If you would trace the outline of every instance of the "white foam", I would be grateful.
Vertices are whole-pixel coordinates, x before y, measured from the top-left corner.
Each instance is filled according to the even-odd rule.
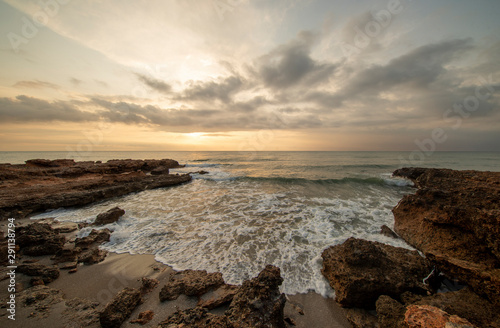
[[[72,221],[79,222],[93,220],[97,214],[116,206],[126,210],[126,214],[116,223],[105,226],[114,229],[110,242],[102,247],[115,252],[145,253],[154,254],[156,259],[177,269],[199,269],[222,272],[227,283],[237,284],[258,274],[266,264],[273,264],[280,267],[284,280],[282,291],[289,294],[315,291],[325,296],[333,296],[333,291],[321,274],[322,261],[321,254],[324,249],[340,243],[352,236],[378,241],[398,246],[409,247],[402,242],[379,234],[381,224],[392,225],[393,220],[391,210],[401,196],[397,193],[382,194],[381,187],[366,187],[350,190],[344,195],[340,189],[346,186],[333,186],[317,191],[290,186],[282,186],[268,182],[233,180],[196,179],[190,183],[172,188],[149,190],[78,209],[58,210],[48,214],[62,221]],[[88,234],[90,230],[86,227],[80,234]]]

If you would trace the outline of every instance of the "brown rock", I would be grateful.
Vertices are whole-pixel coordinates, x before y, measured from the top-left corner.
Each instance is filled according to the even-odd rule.
[[[322,273],[330,283],[331,287],[335,290],[336,300],[343,307],[374,308],[376,300],[382,295],[388,295],[397,299],[402,292],[409,291],[420,293],[426,293],[426,289],[422,281],[429,273],[431,269],[417,252],[365,240],[350,238],[342,244],[330,247],[323,252],[323,266]]]
[[[141,290],[141,295],[143,296],[148,293],[152,291],[159,283],[159,282],[157,279],[144,277],[141,280],[141,287],[140,292]]]
[[[100,230],[92,229],[91,233],[87,236],[82,238],[76,238],[75,243],[75,247],[78,247],[83,249],[87,249],[93,246],[97,246],[110,240],[111,231],[109,229],[105,228]]]
[[[409,328],[443,328],[447,327],[464,328],[475,328],[472,324],[466,320],[455,315],[451,315],[435,307],[426,305],[410,305],[407,309],[405,315],[405,324],[407,324]]]
[[[390,297],[386,295],[381,295],[378,299],[376,303],[376,309],[378,320],[379,326],[385,328],[397,328],[404,327],[404,319],[406,308],[400,303]]]
[[[399,237],[392,229],[385,225],[383,225],[380,232],[381,234],[392,238],[399,239]]]
[[[79,229],[78,224],[73,222],[58,222],[51,225],[52,229],[57,233],[69,233],[75,231]]]
[[[162,288],[159,295],[160,301],[173,300],[177,299],[179,295],[183,294],[189,296],[199,296],[205,293],[211,289],[216,288],[224,284],[221,273],[207,273],[204,269],[203,271],[191,270],[184,270],[176,273],[170,276],[169,280]]]
[[[24,165],[12,165],[8,164],[0,165],[0,179],[4,188],[0,189],[0,220],[12,217],[21,218],[33,212],[41,212],[62,207],[79,206],[143,190],[181,184],[191,180],[191,175],[177,175],[165,174],[157,176],[147,175],[146,173],[160,166],[167,168],[182,167],[174,160],[113,160],[106,163],[88,162],[75,162],[64,160],[33,160]]]
[[[238,327],[247,328],[255,327],[260,328],[268,327],[277,328],[282,328],[286,327],[284,321],[284,308],[286,300],[285,295],[279,292],[279,287],[282,283],[283,279],[280,274],[280,269],[269,264],[257,277],[250,280],[245,281],[234,296],[229,308],[226,312],[226,315],[230,321],[239,325]]]
[[[115,207],[105,212],[98,215],[97,216],[95,222],[92,224],[97,225],[103,225],[116,222],[119,218],[125,214],[125,211],[119,208],[120,207]]]
[[[55,255],[55,256],[51,258],[54,262],[55,263],[74,262],[78,260],[78,256],[81,252],[81,249],[78,247],[72,247],[72,245],[68,244],[66,244],[63,249],[59,250]]]
[[[368,311],[364,309],[354,308],[344,308],[344,313],[348,322],[352,325],[353,328],[378,328],[380,327],[376,316],[372,314]],[[380,328],[385,328],[384,326]]]
[[[160,323],[159,328],[205,328],[209,327],[214,328],[236,328],[240,326],[235,326],[230,322],[226,316],[220,316],[208,313],[206,309],[199,307],[195,308],[176,312],[170,316],[164,321]]]
[[[132,323],[137,323],[143,325],[147,324],[149,322],[153,319],[154,315],[154,312],[150,310],[149,310],[139,313],[138,318],[131,321],[129,322]]]
[[[84,251],[80,254],[78,258],[78,262],[88,264],[93,264],[101,262],[104,260],[108,252],[104,250],[101,250],[97,248],[91,248],[91,249]]]
[[[60,273],[58,267],[50,267],[37,263],[33,263],[29,264],[23,264],[18,266],[16,272],[25,274],[25,275],[38,277],[43,280],[44,283],[47,284],[53,281],[58,278]]]
[[[413,180],[418,189],[415,194],[405,196],[393,210],[395,218],[395,231],[409,243],[423,252],[430,261],[450,279],[455,278],[471,286],[476,293],[500,304],[500,242],[498,238],[500,234],[500,172],[457,171],[442,169],[405,168],[395,171],[393,175],[407,177]]]
[[[151,174],[154,175],[158,175],[169,174],[169,169],[166,167],[161,166],[156,168],[152,170],[151,169]]]
[[[103,311],[100,315],[100,321],[101,327],[106,328],[115,328],[120,327],[123,322],[130,316],[133,311],[141,301],[141,294],[139,290],[127,287],[113,297],[113,299],[108,303]]]
[[[228,304],[233,300],[234,296],[237,292],[239,287],[225,284],[215,290],[206,293],[201,296],[197,305],[204,308],[211,310],[218,307],[223,305]]]
[[[28,225],[19,227],[16,232],[16,244],[19,245],[22,254],[34,256],[49,255],[54,254],[63,249],[65,242],[65,237],[58,234],[47,224],[37,223],[36,222]]]

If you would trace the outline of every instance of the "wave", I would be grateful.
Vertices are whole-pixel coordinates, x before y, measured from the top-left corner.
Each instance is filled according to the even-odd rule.
[[[410,180],[395,178],[389,178],[371,177],[365,178],[347,177],[339,179],[311,179],[299,178],[277,177],[240,177],[239,180],[249,181],[264,182],[268,182],[280,184],[315,184],[319,185],[356,184],[360,184],[377,185],[381,186],[385,185],[400,186],[412,186],[413,184]]]
[[[206,162],[211,160],[209,159],[198,159],[196,160],[191,161],[193,162]]]

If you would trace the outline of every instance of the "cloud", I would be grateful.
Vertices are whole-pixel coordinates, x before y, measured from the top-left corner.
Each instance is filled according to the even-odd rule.
[[[61,88],[57,85],[49,82],[37,80],[33,80],[29,81],[30,80],[25,80],[23,81],[19,81],[14,84],[13,87],[20,88],[27,88],[38,89],[47,88],[54,89],[56,90]]]
[[[136,76],[137,76],[139,80],[152,89],[157,91],[161,93],[168,94],[171,90],[171,86],[168,84],[160,80],[140,74],[137,73]]]
[[[83,82],[82,80],[74,78],[70,78],[70,83],[76,86],[78,86],[82,84]]]
[[[20,94],[15,100],[10,98],[0,98],[0,122],[17,122],[21,123],[28,122],[50,122],[54,121],[73,122],[81,122],[94,121],[99,119],[99,116],[93,113],[80,110],[71,104],[70,102],[56,101],[51,102],[26,96]]]
[[[242,78],[238,76],[228,76],[230,77],[223,78],[216,81],[201,82],[201,81],[191,83],[176,99],[188,101],[207,101],[211,102],[216,101],[226,102],[227,103],[232,101],[232,96],[240,90],[244,84],[244,82]]]
[[[328,63],[321,63],[313,59],[310,54],[312,47],[318,39],[318,35],[308,31],[303,31],[298,34],[297,38],[284,45],[278,47],[269,53],[261,57],[258,61],[257,73],[267,87],[275,89],[284,89],[298,85],[307,85],[311,86],[325,82],[331,77],[335,70],[336,66]]]

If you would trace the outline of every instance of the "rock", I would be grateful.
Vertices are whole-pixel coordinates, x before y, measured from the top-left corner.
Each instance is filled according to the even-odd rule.
[[[200,307],[176,312],[160,324],[160,328],[195,328],[199,327],[238,328],[282,328],[286,327],[284,319],[283,311],[286,299],[284,294],[279,293],[279,286],[282,282],[279,268],[269,265],[256,277],[250,280],[245,281],[234,296],[228,310],[222,315],[215,315],[207,312],[207,309]]]
[[[378,299],[376,303],[376,310],[378,319],[378,323],[380,327],[387,328],[397,328],[404,327],[404,319],[406,308],[400,303],[390,297],[386,295],[381,295]]]
[[[123,322],[130,316],[133,311],[141,301],[141,295],[140,290],[127,287],[114,296],[112,300],[108,303],[103,311],[100,315],[100,321],[101,327],[106,328],[115,328],[120,327]]]
[[[19,245],[22,254],[34,256],[49,255],[54,254],[63,249],[66,240],[64,236],[62,236],[55,232],[53,230],[48,224],[43,224],[35,222],[28,225],[19,227],[16,232],[16,244]]]
[[[245,328],[258,327],[264,328],[265,327],[282,328],[286,327],[284,320],[284,308],[286,300],[285,295],[279,292],[279,287],[282,283],[283,279],[280,274],[280,269],[269,264],[257,277],[250,280],[245,281],[234,296],[229,308],[226,312],[226,315],[232,323],[238,323],[239,327]]]
[[[79,228],[78,224],[73,222],[58,222],[56,223],[51,225],[51,228],[57,233],[69,233],[78,230]]]
[[[152,291],[159,283],[159,282],[157,279],[144,277],[141,280],[141,287],[140,292],[141,290],[141,295],[143,296],[148,293]]]
[[[170,316],[164,321],[160,323],[159,328],[205,328],[209,327],[218,328],[236,328],[240,326],[235,326],[230,322],[226,316],[220,316],[208,313],[206,309],[200,307],[196,307],[196,308],[184,310],[185,311],[178,311]]]
[[[420,293],[427,293],[426,287],[422,281],[432,270],[418,252],[374,242],[354,238],[350,238],[342,244],[331,247],[322,252],[323,264],[322,272],[336,293],[336,301],[343,307],[374,308],[376,300],[382,295],[388,295],[397,299],[402,292],[409,291]]]
[[[97,246],[110,240],[111,231],[108,228],[100,230],[92,229],[91,233],[87,236],[82,238],[77,238],[75,241],[75,247],[78,247],[83,249],[87,249],[92,247],[93,246]]]
[[[143,325],[144,325],[152,320],[154,316],[154,312],[150,310],[148,310],[140,313],[139,312],[138,318],[131,321],[129,322],[132,323],[137,323]]]
[[[354,308],[345,308],[344,311],[347,321],[351,324],[353,328],[379,328],[377,317],[364,309]],[[384,326],[380,328],[385,328]]]
[[[199,300],[197,305],[204,308],[211,310],[218,307],[223,305],[228,304],[233,300],[234,296],[237,292],[239,287],[237,286],[224,284],[216,290],[210,291],[202,295]]]
[[[395,176],[409,177],[418,188],[417,193],[405,196],[393,210],[395,218],[395,231],[410,244],[418,249],[442,272],[450,279],[457,279],[471,286],[475,292],[500,306],[500,244],[500,180],[500,172],[458,171],[442,169],[404,168],[394,172]]]
[[[410,328],[449,328],[475,328],[472,324],[466,320],[455,315],[451,315],[435,307],[426,305],[409,305],[405,314],[405,323]]]
[[[95,222],[92,224],[97,225],[103,225],[116,222],[119,218],[125,214],[125,211],[117,207],[115,207],[105,212],[98,215],[97,216]]]
[[[184,270],[176,273],[170,276],[169,280],[162,288],[159,295],[160,301],[173,300],[177,299],[179,295],[183,294],[189,296],[199,296],[205,293],[211,289],[216,288],[224,284],[221,273],[207,273],[206,271],[188,270]]]
[[[78,262],[88,264],[93,264],[101,262],[104,260],[108,252],[104,250],[101,250],[97,248],[92,248],[81,253],[78,258]]]
[[[78,259],[79,254],[81,253],[81,249],[78,247],[72,247],[72,245],[66,244],[63,249],[59,250],[51,259],[53,260],[55,264],[59,263],[70,262],[76,262]]]
[[[62,270],[69,270],[76,269],[78,265],[78,262],[76,261],[74,262],[70,262],[66,264],[59,267]]]
[[[169,169],[166,167],[161,166],[156,168],[152,170],[151,169],[151,174],[154,175],[158,175],[169,174]]]
[[[67,272],[71,274],[74,273],[75,273],[79,270],[76,268],[72,269]]]
[[[380,232],[381,234],[392,238],[399,239],[399,236],[391,229],[388,226],[384,225],[383,225]]]
[[[145,174],[160,166],[165,168],[182,167],[174,160],[112,160],[105,163],[89,162],[74,162],[70,160],[30,160],[24,165],[12,165],[8,164],[0,165],[0,179],[4,188],[0,189],[0,220],[6,219],[10,217],[22,218],[34,212],[41,212],[62,207],[80,206],[107,199],[139,191],[181,184],[191,180],[191,176],[187,174],[180,175],[164,174],[156,176]]]
[[[45,284],[47,284],[53,281],[58,278],[60,273],[58,267],[50,267],[37,263],[33,263],[29,264],[22,264],[17,267],[17,272],[22,273],[29,276],[35,276],[41,278]]]

